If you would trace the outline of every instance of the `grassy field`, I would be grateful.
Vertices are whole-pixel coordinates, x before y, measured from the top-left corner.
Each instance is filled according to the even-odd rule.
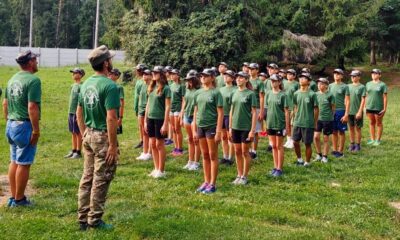
[[[42,80],[43,94],[41,132],[41,137],[36,162],[32,168],[31,177],[36,194],[30,198],[35,202],[35,207],[12,209],[1,207],[0,212],[0,239],[273,239],[397,239],[400,235],[400,212],[389,206],[390,202],[400,202],[399,152],[400,132],[397,112],[400,93],[399,88],[391,88],[389,95],[389,109],[384,119],[385,129],[382,146],[376,147],[366,147],[364,137],[362,153],[355,155],[346,152],[345,158],[332,160],[328,165],[316,164],[306,169],[297,167],[291,163],[295,160],[293,152],[287,151],[284,177],[276,180],[266,175],[272,167],[272,156],[264,150],[267,144],[265,138],[261,141],[258,159],[251,168],[248,186],[235,187],[231,183],[236,174],[235,167],[221,166],[217,193],[210,196],[196,194],[195,190],[202,180],[202,174],[183,171],[182,167],[186,161],[186,157],[176,158],[168,157],[166,168],[169,177],[163,181],[147,177],[152,168],[152,162],[140,162],[135,160],[139,152],[131,147],[138,142],[137,123],[132,110],[132,86],[126,84],[127,109],[124,121],[124,133],[119,139],[121,147],[121,162],[109,193],[104,220],[115,225],[115,229],[111,231],[99,231],[79,232],[77,222],[77,191],[83,165],[83,160],[62,159],[70,148],[70,136],[67,130],[68,97],[71,83],[69,68],[53,69],[42,69],[37,74]],[[4,117],[0,114],[0,174],[6,174],[9,159],[8,148],[4,135],[5,125]],[[16,72],[16,68],[0,67],[0,87],[4,88],[8,79]],[[364,135],[368,132],[365,126]],[[86,67],[87,72],[93,72]]]

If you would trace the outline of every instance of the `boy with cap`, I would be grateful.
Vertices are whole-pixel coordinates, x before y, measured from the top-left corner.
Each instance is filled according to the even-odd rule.
[[[317,93],[317,97],[319,110],[319,115],[317,125],[315,130],[314,137],[315,146],[317,153],[315,161],[320,161],[324,163],[328,163],[329,141],[329,137],[333,131],[333,118],[335,110],[335,100],[332,94],[328,90],[329,82],[327,78],[319,78],[317,82],[318,82],[318,86],[319,90]],[[323,134],[323,142],[324,140],[323,149],[321,152],[321,146],[320,139],[321,131]]]
[[[261,81],[264,85],[265,87],[265,84],[268,78],[268,75],[266,73],[262,72],[261,71],[258,76]],[[264,121],[262,121],[262,132],[261,130],[260,135],[261,137],[265,137],[267,136],[266,125],[265,126]],[[264,120],[266,120],[266,108],[264,108]]]
[[[300,89],[294,93],[293,99],[295,116],[294,121],[294,125],[293,134],[292,138],[294,142],[294,147],[297,158],[296,164],[299,166],[308,166],[311,164],[310,161],[312,154],[312,146],[315,125],[317,121],[319,113],[317,96],[315,92],[309,89],[311,78],[310,73],[302,73],[299,78]],[[305,145],[306,149],[306,161],[304,162],[302,158],[301,153],[300,143],[301,139]]]
[[[216,79],[216,84],[217,89],[221,88],[225,86],[224,75],[227,70],[228,70],[228,66],[227,63],[223,62],[220,62],[218,67],[218,71],[220,74]]]
[[[361,72],[359,70],[355,70],[350,73],[352,84],[348,84],[350,95],[350,102],[349,119],[350,139],[350,143],[349,151],[353,152],[357,152],[361,150],[360,144],[362,135],[361,134],[361,129],[363,126],[363,110],[365,106],[366,89],[364,85],[360,83],[361,76]]]
[[[118,117],[118,113],[120,106],[120,95],[117,86],[112,80],[107,77],[112,68],[112,57],[116,54],[109,51],[107,47],[103,45],[91,51],[88,57],[90,63],[95,72],[95,74],[89,78],[82,84],[78,103],[77,114],[77,118],[80,130],[83,134],[84,161],[84,167],[78,193],[78,219],[81,230],[87,230],[88,227],[102,229],[111,229],[112,225],[106,224],[102,219],[106,199],[108,190],[115,173],[119,156],[119,152],[117,139]]]
[[[257,117],[255,135],[253,145],[251,150],[250,151],[250,155],[252,159],[256,159],[257,157],[257,150],[258,146],[259,134],[262,130],[262,122],[264,119],[264,108],[261,106],[265,106],[264,101],[265,94],[264,85],[258,77],[259,67],[260,66],[256,63],[252,63],[249,65],[250,73],[250,82],[252,86],[254,92],[256,96],[257,105],[256,108],[256,113]]]
[[[165,145],[170,145],[174,143],[173,138],[173,127],[171,122],[169,120],[168,133],[168,137],[164,139]],[[174,82],[171,77],[172,74],[171,73],[173,69],[173,67],[171,66],[167,66],[165,67],[164,68],[165,76],[166,76],[168,83],[169,86]]]
[[[78,98],[80,90],[81,84],[81,80],[85,74],[84,70],[79,68],[75,68],[69,71],[72,73],[72,78],[75,83],[71,86],[71,90],[69,102],[69,113],[68,122],[69,130],[72,135],[72,149],[64,158],[72,158],[74,159],[81,158],[81,152],[82,138],[77,121],[76,116],[76,111],[78,103]]]
[[[125,106],[124,97],[124,87],[117,83],[117,82],[120,77],[121,73],[118,68],[114,68],[109,74],[109,78],[115,82],[117,86],[119,92],[120,100],[120,107],[118,117],[118,125],[117,134],[122,134],[123,130],[122,125],[122,121],[124,114],[124,104]],[[143,83],[142,84],[143,86]]]
[[[345,134],[347,130],[347,126],[349,110],[350,106],[350,96],[349,89],[348,85],[342,82],[344,75],[344,71],[341,69],[334,69],[334,82],[329,85],[329,90],[335,98],[335,102],[336,106],[335,110],[333,127],[332,144],[333,151],[332,154],[337,158],[344,157]]]
[[[310,86],[309,88],[313,91],[316,92],[318,91],[318,87],[316,83],[312,78],[311,71],[309,68],[302,68],[301,71],[301,73],[308,73],[310,76],[311,77]]]
[[[248,74],[250,74],[249,63],[248,62],[244,62],[242,65],[242,71]]]
[[[21,70],[17,73],[8,81],[3,102],[3,109],[4,115],[7,119],[6,134],[7,139],[10,145],[10,161],[8,174],[8,178],[10,186],[11,196],[8,201],[7,206],[11,207],[28,206],[32,204],[25,196],[25,190],[29,178],[30,166],[33,164],[36,152],[38,140],[40,135],[39,123],[41,112],[41,82],[39,78],[33,74],[38,71],[37,64],[37,57],[41,56],[32,52],[29,50],[18,55],[16,61],[19,65]]]
[[[139,106],[138,108],[139,97],[141,86],[143,83],[142,76],[143,78],[143,71],[148,68],[143,64],[138,64],[135,68],[135,78],[134,97],[134,110],[136,114],[136,116],[138,116]],[[143,135],[144,129],[141,129],[140,124],[139,126],[139,130],[140,142],[133,148],[142,148],[143,146]]]
[[[270,77],[271,76],[279,73],[279,68],[277,64],[273,63],[272,63],[267,66],[268,73]],[[264,83],[265,95],[272,90],[272,82],[270,78],[268,78]],[[268,112],[266,101],[266,98],[264,101],[264,119],[266,122],[267,118]],[[272,152],[272,144],[269,140],[269,144],[267,148],[267,151]],[[267,130],[268,132],[268,129]]]
[[[285,148],[289,148],[290,149],[294,147],[292,137],[292,130],[294,115],[293,108],[294,110],[293,97],[294,93],[299,89],[299,84],[296,80],[297,73],[294,69],[291,69],[287,70],[287,79],[283,80],[283,87],[285,91],[287,98],[288,105],[289,111],[289,119],[288,128],[286,129],[287,135],[287,140],[285,144],[284,145]]]

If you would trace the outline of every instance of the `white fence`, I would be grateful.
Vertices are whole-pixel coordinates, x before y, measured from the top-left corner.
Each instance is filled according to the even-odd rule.
[[[38,60],[39,66],[46,67],[55,67],[76,65],[89,63],[87,57],[91,50],[92,49],[77,49],[55,48],[38,48],[18,47],[14,47],[0,46],[0,66],[17,66],[15,59],[17,55],[21,52],[29,49],[33,52],[42,54],[41,55]],[[125,51],[114,51],[117,53],[113,59],[114,62],[123,62],[125,59]]]

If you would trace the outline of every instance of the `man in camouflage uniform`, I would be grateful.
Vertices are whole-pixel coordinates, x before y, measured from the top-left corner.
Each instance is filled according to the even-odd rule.
[[[83,174],[80,183],[78,195],[78,219],[81,230],[85,230],[89,227],[94,228],[111,229],[112,225],[106,224],[102,219],[107,192],[116,170],[116,164],[118,160],[117,132],[118,110],[120,106],[119,92],[117,86],[112,80],[107,77],[112,68],[112,63],[111,59],[115,54],[111,52],[103,45],[93,50],[88,57],[95,74],[85,81],[82,85],[78,103],[77,116],[79,127],[83,135],[84,167]]]

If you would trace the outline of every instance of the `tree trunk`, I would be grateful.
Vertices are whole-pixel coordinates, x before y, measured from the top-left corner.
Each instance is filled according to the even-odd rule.
[[[376,50],[375,41],[371,41],[370,44],[371,49],[370,54],[370,65],[376,65]]]
[[[56,32],[56,47],[59,47],[59,31],[61,19],[61,14],[62,10],[63,0],[59,0],[59,6],[57,19]]]

